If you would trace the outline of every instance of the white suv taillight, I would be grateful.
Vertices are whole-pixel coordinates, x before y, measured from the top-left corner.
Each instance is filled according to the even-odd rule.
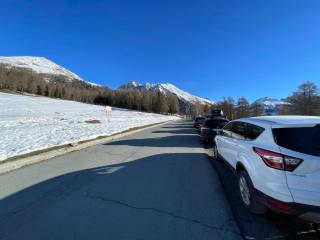
[[[273,168],[292,172],[293,171],[301,164],[303,160],[298,158],[288,156],[275,152],[255,147],[253,149],[262,159],[267,166]]]

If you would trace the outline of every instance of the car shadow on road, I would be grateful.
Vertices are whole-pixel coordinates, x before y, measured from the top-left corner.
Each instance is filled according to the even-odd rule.
[[[156,138],[131,139],[128,139],[110,142],[103,144],[108,146],[111,145],[124,145],[128,146],[147,147],[183,147],[194,148],[201,147],[201,146],[198,140],[198,136],[196,135],[185,135],[179,134],[181,135],[175,135]]]
[[[129,146],[148,147],[190,147],[188,148],[202,147],[199,142],[197,133],[194,128],[191,127],[190,124],[180,123],[182,124],[177,124],[173,126],[171,125],[165,127],[161,127],[158,131],[157,129],[151,132],[157,134],[163,134],[165,136],[159,137],[150,138],[126,139],[117,141],[109,142],[102,145],[125,145]],[[181,126],[186,126],[183,128],[179,127]],[[155,135],[153,136],[159,136]]]
[[[192,128],[179,129],[175,128],[176,129],[168,130],[160,130],[152,131],[152,133],[162,133],[177,134],[182,134],[186,135],[191,134],[197,134],[196,130]]]
[[[166,126],[160,127],[163,129],[193,129],[192,124],[192,122],[190,121],[187,122],[179,123]]]
[[[188,129],[193,128],[189,125],[176,125],[172,126],[173,125],[169,126],[161,127],[164,129],[178,129],[176,128],[183,129]]]
[[[208,161],[206,154],[196,153],[176,153],[174,154],[159,154],[124,163],[82,170],[62,175],[34,185],[5,198],[0,201],[0,239],[6,238],[15,239],[143,239],[192,239],[196,236],[202,236],[198,239],[211,239],[215,237],[219,239],[239,239],[239,233],[229,217],[225,219],[218,218],[214,213],[215,205],[214,199],[216,193],[211,190],[209,196],[213,200],[202,197],[208,195],[208,189],[212,189],[210,183],[209,178],[201,177],[194,179],[195,167],[199,165],[199,161]],[[222,221],[228,221],[227,225]],[[187,189],[192,186],[193,190]],[[185,186],[187,180],[189,185]]]

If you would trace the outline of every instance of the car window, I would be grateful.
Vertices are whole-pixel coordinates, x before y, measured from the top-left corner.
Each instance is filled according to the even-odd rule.
[[[222,130],[221,135],[227,137],[232,137],[232,131],[231,131],[234,124],[234,122],[230,122],[224,126]]]
[[[232,132],[232,138],[243,140],[245,139],[245,134],[246,128],[245,123],[241,122],[235,122],[231,130]]]
[[[259,126],[254,125],[249,123],[244,123],[245,125],[246,130],[245,131],[245,139],[248,140],[255,140],[258,136],[262,135],[261,134],[265,129]]]
[[[288,128],[277,128],[273,129],[273,133],[275,140],[279,146],[295,151],[316,156],[320,156],[320,129],[319,125],[315,127],[310,127]]]
[[[232,123],[228,123],[223,129],[222,135],[224,136],[231,137],[235,139],[242,140],[255,140],[264,130],[264,128],[248,123],[242,122],[230,122]]]
[[[202,117],[200,117],[196,119],[198,120],[196,121],[202,121],[206,119]]]
[[[202,124],[205,123],[205,119],[200,119],[199,122],[200,123]]]

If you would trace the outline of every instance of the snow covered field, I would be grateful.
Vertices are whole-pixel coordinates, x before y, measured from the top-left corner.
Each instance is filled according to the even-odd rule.
[[[84,140],[93,139],[99,136],[105,136],[120,132],[135,127],[171,120],[176,120],[177,117],[131,111],[124,109],[114,109],[109,123],[106,119],[105,107],[69,101],[52,99],[43,97],[37,97],[0,93],[0,161],[15,156],[60,145],[78,142]],[[97,120],[101,123],[87,123],[93,120]]]

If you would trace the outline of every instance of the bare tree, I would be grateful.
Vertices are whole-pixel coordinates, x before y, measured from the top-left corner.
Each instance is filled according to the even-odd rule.
[[[247,117],[250,115],[250,107],[249,103],[246,98],[242,97],[240,98],[239,98],[237,103],[236,110],[236,118],[240,118]]]
[[[313,83],[309,81],[308,81],[299,86],[298,91],[294,92],[292,95],[287,98],[287,101],[291,103],[292,105],[293,112],[294,114],[307,115],[320,115],[320,104],[317,86]]]
[[[168,107],[168,111],[170,114],[174,114],[179,112],[180,109],[179,102],[176,96],[170,95],[168,96],[167,97]]]
[[[235,117],[234,111],[235,107],[235,104],[233,98],[229,97],[224,97],[222,101],[218,102],[216,107],[224,112],[225,116],[229,119],[234,119]]]
[[[260,116],[264,113],[263,112],[260,105],[256,103],[254,103],[250,105],[250,116]]]

